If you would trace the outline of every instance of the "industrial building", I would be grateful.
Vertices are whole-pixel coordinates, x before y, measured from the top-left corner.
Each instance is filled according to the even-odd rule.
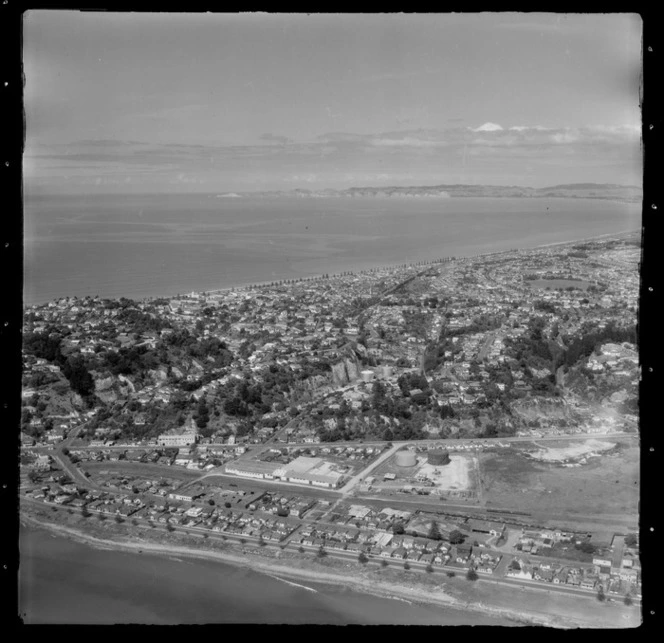
[[[244,477],[249,477],[259,479],[279,479],[290,483],[303,484],[328,488],[336,488],[344,478],[342,474],[329,470],[329,465],[324,459],[301,456],[286,465],[280,465],[273,463],[257,461],[249,461],[230,463],[226,465],[226,472]]]

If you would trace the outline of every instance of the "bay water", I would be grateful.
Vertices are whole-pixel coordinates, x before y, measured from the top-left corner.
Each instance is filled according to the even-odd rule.
[[[20,527],[19,613],[25,624],[193,624],[236,623],[267,624],[324,624],[515,625],[512,621],[457,609],[422,605],[368,595],[340,587],[306,581],[288,582],[248,569],[213,561],[144,553],[100,549],[31,527]]]
[[[428,260],[449,256],[465,256],[533,246],[640,229],[641,205],[593,199],[535,198],[282,198],[269,200],[254,198],[221,198],[204,194],[170,195],[58,196],[26,196],[24,218],[24,301],[27,306],[66,296],[126,297],[137,299],[227,288],[234,286]]]

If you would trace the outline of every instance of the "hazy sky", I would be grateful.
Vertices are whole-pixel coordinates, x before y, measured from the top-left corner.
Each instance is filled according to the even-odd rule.
[[[640,117],[641,19],[635,14],[522,14],[512,13],[395,15],[143,14],[35,10],[26,14],[24,26],[26,149],[24,160],[26,189],[63,192],[243,191],[376,185],[428,185],[444,183],[481,183],[541,186],[572,182],[641,183]]]

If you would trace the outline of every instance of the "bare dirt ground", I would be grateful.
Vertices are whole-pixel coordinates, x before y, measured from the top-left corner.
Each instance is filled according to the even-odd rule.
[[[483,499],[487,507],[509,507],[530,513],[534,516],[549,516],[552,520],[564,515],[570,522],[585,521],[604,524],[606,529],[620,528],[638,521],[639,479],[639,446],[622,446],[618,452],[590,459],[586,464],[575,467],[565,467],[560,465],[535,462],[516,450],[499,454],[485,453],[480,455],[480,465]]]
[[[576,460],[593,453],[599,453],[613,449],[617,443],[602,440],[590,439],[584,442],[557,447],[551,447],[541,443],[534,442],[535,445],[541,447],[538,451],[533,452],[531,455],[534,459],[551,462],[567,460]]]
[[[470,491],[475,488],[476,480],[476,464],[472,456],[463,454],[451,454],[450,463],[446,465],[436,466],[428,464],[425,456],[419,455],[415,467],[401,467],[396,464],[396,458],[392,457],[379,465],[372,473],[377,479],[373,486],[378,489],[384,488],[388,490],[406,485],[423,486],[415,481],[418,476],[425,475],[434,483],[434,488],[443,491]],[[382,477],[386,474],[392,474],[396,475],[396,480],[385,482]]]

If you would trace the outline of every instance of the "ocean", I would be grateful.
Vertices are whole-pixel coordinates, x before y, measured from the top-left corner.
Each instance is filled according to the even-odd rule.
[[[458,625],[516,625],[511,621],[456,609],[411,604],[405,601],[375,597],[333,586],[303,582],[285,581],[246,569],[221,563],[161,555],[130,553],[96,548],[61,537],[40,529],[20,527],[19,613],[25,624],[212,624],[216,623],[366,625],[377,624]]]
[[[24,216],[24,301],[27,306],[66,296],[126,297],[135,299],[220,289],[228,287],[434,259],[445,256],[465,256],[516,248],[521,248],[640,229],[641,205],[600,200],[528,198],[330,198],[232,199],[203,194],[166,195],[76,196],[26,196]]]

